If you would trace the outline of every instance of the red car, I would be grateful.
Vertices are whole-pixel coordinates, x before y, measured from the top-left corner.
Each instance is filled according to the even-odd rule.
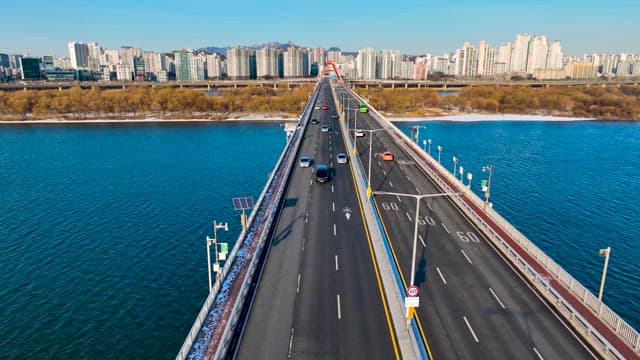
[[[329,109],[327,105],[325,104],[322,105],[322,110],[328,110]]]

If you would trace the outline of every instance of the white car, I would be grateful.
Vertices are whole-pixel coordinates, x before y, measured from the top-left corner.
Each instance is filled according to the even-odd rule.
[[[357,137],[363,137],[365,136],[365,132],[361,130],[356,130],[355,135]]]
[[[337,159],[337,163],[342,164],[343,164],[347,163],[348,159],[347,155],[344,153],[338,153],[336,157]]]
[[[310,158],[306,156],[302,156],[299,161],[299,162],[300,167],[310,167],[312,161],[311,158]]]
[[[330,129],[328,125],[322,125],[321,130],[323,132],[329,132]]]

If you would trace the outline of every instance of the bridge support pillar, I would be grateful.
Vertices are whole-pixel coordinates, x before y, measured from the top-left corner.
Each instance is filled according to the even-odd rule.
[[[62,86],[58,86],[59,93],[60,92],[62,92]]]
[[[124,89],[125,91],[126,87],[123,83],[122,88],[123,91]]]
[[[409,88],[408,87],[408,83],[405,83],[405,89]]]
[[[395,89],[395,83],[392,83],[392,84],[391,88],[394,89]]]

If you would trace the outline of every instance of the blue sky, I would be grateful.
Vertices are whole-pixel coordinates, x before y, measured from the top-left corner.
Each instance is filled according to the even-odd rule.
[[[552,1],[518,0],[380,0],[325,2],[321,1],[259,0],[232,1],[226,0],[189,1],[167,0],[148,1],[140,0],[81,1],[65,0],[32,0],[27,2],[9,1],[2,5],[2,31],[0,35],[0,53],[27,53],[37,56],[52,54],[68,56],[66,45],[69,41],[97,42],[106,47],[116,48],[126,44],[148,50],[169,51],[174,49],[258,44],[274,41],[284,42],[291,41],[301,46],[316,47],[336,46],[345,51],[355,51],[360,48],[397,49],[406,54],[440,53],[453,51],[467,41],[476,46],[480,40],[486,40],[494,47],[511,40],[519,33],[547,35],[550,40],[560,40],[565,54],[574,55],[597,52],[617,52],[640,53],[640,0],[560,0]]]

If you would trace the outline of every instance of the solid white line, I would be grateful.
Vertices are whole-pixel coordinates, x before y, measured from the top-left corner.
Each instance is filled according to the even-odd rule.
[[[335,266],[337,272],[339,270],[338,261],[338,256],[336,253],[335,258]]]
[[[466,317],[467,316],[463,316],[463,318],[467,326],[473,337],[476,342],[479,342],[479,340],[476,335],[469,322]]]
[[[544,358],[542,356],[534,346],[533,349],[533,350],[536,354],[540,360],[544,360]]]
[[[398,201],[401,202],[402,202],[401,197],[398,195],[396,195]]]
[[[433,210],[433,209],[430,203],[427,203],[427,205],[432,212]]]
[[[494,297],[503,309],[507,309],[506,308],[504,305],[493,290],[491,289],[493,288],[489,288],[489,290]]]
[[[389,181],[390,186],[393,188],[394,187],[391,181]]]
[[[337,313],[338,319],[341,319],[341,309],[340,300],[340,296],[341,295],[337,294]]]
[[[289,348],[288,352],[288,356],[290,359],[292,350],[292,345],[294,334],[294,328],[292,328],[290,334]]]
[[[443,227],[447,232],[448,233],[450,233],[449,229],[448,229],[444,223],[441,223]]]
[[[465,252],[464,251],[462,248],[461,251],[464,256],[469,263],[472,264],[472,262]]]
[[[406,216],[407,216],[410,222],[412,222],[412,218],[408,212],[406,212]]]
[[[334,191],[334,187],[332,184],[331,188],[332,194]]]
[[[385,170],[382,170],[383,173],[386,177],[387,174]]]
[[[426,244],[423,239],[421,235],[418,235],[418,237],[422,243],[425,248],[426,246]]]
[[[439,268],[440,267],[436,267],[436,269],[441,279],[446,286],[447,283],[442,273]]]
[[[333,224],[333,233],[335,237],[336,234],[336,224]]]
[[[335,202],[332,202],[332,209],[334,213],[335,211]]]
[[[300,288],[301,275],[299,274],[298,273],[297,284],[296,293],[298,293]]]

